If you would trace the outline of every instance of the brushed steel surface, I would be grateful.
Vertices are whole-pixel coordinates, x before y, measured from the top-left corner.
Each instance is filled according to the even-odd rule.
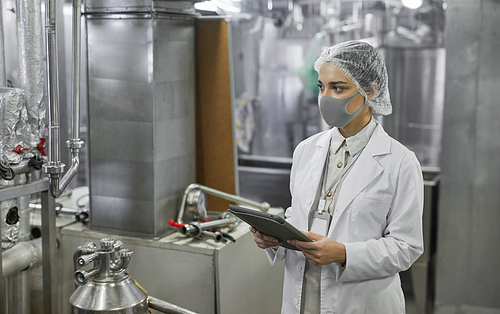
[[[168,220],[175,218],[179,200],[185,187],[195,181],[194,42],[194,21],[187,19],[171,19],[161,18],[161,14],[154,18],[141,19],[137,18],[115,19],[111,14],[97,18],[87,16],[88,43],[89,110],[91,217],[91,228],[123,234],[131,234],[153,237],[165,235],[169,230]]]
[[[201,0],[167,0],[169,1],[161,0],[88,0],[86,3],[86,8],[87,12],[109,13],[110,12],[146,12],[155,11],[177,13],[194,13],[193,3],[203,1]]]
[[[500,196],[498,189],[500,182],[500,161],[497,157],[500,153],[500,127],[498,123],[500,112],[498,102],[500,95],[500,68],[497,51],[500,47],[498,12],[500,8],[498,1],[482,0],[480,1],[449,1],[447,12],[446,39],[447,62],[446,71],[446,85],[443,132],[442,176],[439,209],[437,256],[435,313],[500,313],[500,300],[497,295],[500,290],[500,274],[497,270],[496,262],[500,257],[500,229],[498,229]]]
[[[441,149],[442,120],[444,101],[445,73],[445,48],[384,48],[381,52],[384,57],[388,72],[390,94],[394,112],[388,116],[384,116],[381,120],[386,131],[414,152],[423,166],[439,166],[439,160]]]
[[[109,283],[96,282],[91,281],[84,285],[79,287],[69,299],[70,305],[70,313],[73,314],[115,313],[148,314],[147,294],[136,285],[131,277],[127,275],[127,278],[117,282]]]
[[[280,313],[284,264],[270,265],[264,252],[256,246],[246,224],[241,224],[232,235],[236,239],[235,243],[217,243],[210,239],[199,240],[187,237],[177,232],[156,240],[112,235],[88,229],[79,223],[64,227],[61,231],[62,274],[64,279],[61,285],[62,298],[67,300],[74,291],[72,276],[74,272],[72,260],[74,249],[88,241],[95,242],[104,237],[112,237],[123,242],[125,247],[134,251],[132,261],[127,269],[133,278],[152,296],[192,311],[205,314],[264,313]],[[68,313],[68,302],[63,305],[63,313]]]
[[[0,2],[0,87],[5,87],[7,82],[6,79],[6,69],[5,60],[4,37],[3,14],[4,16],[2,2]]]

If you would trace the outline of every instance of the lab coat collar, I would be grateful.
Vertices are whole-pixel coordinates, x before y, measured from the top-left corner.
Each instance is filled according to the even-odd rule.
[[[372,136],[365,149],[372,155],[370,156],[375,156],[382,155],[390,153],[391,147],[391,143],[389,135],[385,131],[381,125],[377,121],[377,127],[376,127]]]
[[[313,183],[315,187],[319,184],[329,149],[331,139],[331,135],[334,130],[333,128],[323,132],[319,137],[315,144],[316,149],[310,161],[310,167],[313,179]]]

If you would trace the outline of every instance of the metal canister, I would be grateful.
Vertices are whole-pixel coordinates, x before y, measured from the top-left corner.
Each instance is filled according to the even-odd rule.
[[[131,250],[123,249],[121,241],[114,241],[113,239],[105,238],[100,241],[101,249],[96,250],[94,243],[87,243],[85,246],[79,247],[75,253],[75,269],[75,283],[79,286],[69,299],[69,313],[74,314],[114,313],[125,314],[148,314],[148,297],[145,291],[140,288],[126,271],[129,262],[132,254]],[[89,270],[82,270],[80,268],[88,265],[93,262],[93,268]]]

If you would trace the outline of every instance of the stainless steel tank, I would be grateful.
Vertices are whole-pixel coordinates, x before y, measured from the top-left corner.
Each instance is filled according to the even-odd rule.
[[[79,269],[75,270],[75,283],[79,286],[69,299],[69,313],[74,314],[114,313],[118,314],[144,314],[148,313],[148,297],[145,291],[138,286],[126,270],[132,254],[132,250],[122,249],[122,241],[115,241],[109,238],[105,238],[100,241],[100,249],[96,250],[96,246],[91,242],[77,249],[74,256],[75,262],[75,268],[83,267],[93,262],[93,268],[87,271]]]
[[[415,152],[422,165],[427,166],[440,166],[441,140],[444,99],[445,73],[445,48],[423,47],[387,47],[380,50],[385,59],[389,80],[389,87],[393,109],[393,114],[381,118],[384,129],[391,135]]]

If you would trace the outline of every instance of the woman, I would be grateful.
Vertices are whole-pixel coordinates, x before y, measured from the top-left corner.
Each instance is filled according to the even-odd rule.
[[[315,63],[320,91],[318,101],[322,118],[333,128],[310,137],[299,144],[294,151],[290,182],[292,205],[284,212],[287,220],[315,242],[289,241],[299,249],[291,250],[280,246],[278,240],[250,228],[258,247],[265,249],[272,265],[285,259],[285,272],[282,313],[378,313],[382,314],[405,313],[405,303],[398,272],[408,269],[423,252],[422,219],[423,201],[423,179],[419,163],[414,153],[386,134],[382,127],[372,116],[390,114],[392,110],[389,97],[387,73],[382,57],[373,47],[363,42],[351,41],[336,45],[324,51]]]

